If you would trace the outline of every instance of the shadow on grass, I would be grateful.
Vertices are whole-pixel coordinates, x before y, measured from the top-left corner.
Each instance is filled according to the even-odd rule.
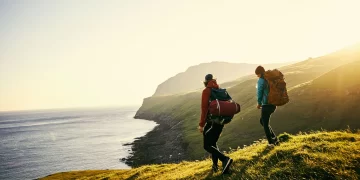
[[[234,161],[230,168],[229,174],[224,174],[224,175],[217,173],[216,174],[212,173],[212,171],[209,172],[205,179],[252,179],[249,177],[245,177],[241,176],[244,175],[248,167],[249,167],[260,160],[262,157],[269,153],[272,149],[265,148],[263,151],[256,156],[252,156],[254,157],[250,160],[247,160],[241,159]],[[235,171],[235,170],[231,169],[237,164],[242,164],[240,169]],[[221,171],[221,168],[218,170]]]

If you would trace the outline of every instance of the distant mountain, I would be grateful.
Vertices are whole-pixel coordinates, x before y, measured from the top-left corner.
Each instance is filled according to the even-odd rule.
[[[210,73],[214,75],[215,78],[221,83],[234,80],[241,77],[245,75],[253,74],[255,69],[259,64],[234,63],[222,62],[212,62],[210,63],[203,63],[189,68],[184,72],[182,72],[170,78],[158,86],[153,96],[168,95],[186,92],[195,90],[203,87],[202,81],[204,80],[205,75]],[[292,63],[278,63],[276,64],[265,64],[266,67],[271,68],[278,68]]]

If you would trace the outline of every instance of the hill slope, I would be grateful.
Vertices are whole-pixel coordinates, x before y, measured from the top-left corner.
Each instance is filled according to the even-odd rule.
[[[288,122],[280,122],[280,120],[275,124],[279,125],[279,130],[284,131],[285,129],[280,127],[287,123],[290,127],[290,124],[295,127],[294,131],[299,130],[304,130],[323,128],[330,130],[347,128],[347,126],[359,128],[360,126],[359,115],[360,89],[360,80],[357,79],[360,77],[360,60],[340,67],[329,72],[310,82],[294,88],[290,93],[293,101],[283,108],[273,117]],[[289,117],[293,117],[290,120]]]
[[[232,81],[240,77],[245,75],[252,74],[254,70],[258,65],[256,64],[237,63],[217,62],[212,62],[210,63],[204,63],[194,66],[190,67],[184,72],[178,74],[162,83],[157,87],[156,91],[153,96],[168,95],[181,93],[195,90],[203,87],[201,82],[204,78],[206,74],[212,73],[217,76],[215,77],[222,82]],[[272,68],[277,68],[291,63],[279,63],[277,64],[270,64],[265,66]]]
[[[336,111],[342,114],[342,120],[339,120],[336,115],[330,115],[324,119],[321,115],[325,111],[331,111],[335,108],[341,106],[341,104],[337,104],[331,108],[331,102],[342,102],[341,97],[337,96],[324,97],[324,93],[313,88],[316,86],[303,86],[314,79],[314,83],[332,76],[326,72],[348,71],[346,70],[355,64],[346,66],[336,69],[340,66],[355,61],[360,60],[360,44],[322,57],[310,59],[291,65],[281,68],[281,71],[285,73],[285,77],[288,85],[291,102],[283,107],[279,107],[272,119],[272,126],[276,133],[286,132],[295,133],[299,131],[306,131],[324,128],[329,129],[342,129],[348,125],[352,128],[359,128],[360,126],[355,118],[360,116],[360,106],[353,105],[359,102],[358,97],[351,98],[347,98],[349,105],[343,110]],[[135,153],[128,163],[134,166],[150,163],[174,162],[174,159],[168,158],[171,153],[181,153],[180,159],[185,159],[189,160],[204,157],[208,154],[202,148],[202,136],[196,130],[200,114],[200,103],[201,91],[180,95],[153,97],[145,99],[142,106],[136,114],[136,118],[148,119],[157,121],[160,125],[146,136],[135,142],[133,147]],[[255,108],[256,102],[255,86],[257,79],[253,76],[248,76],[235,81],[228,90],[233,98],[242,105],[242,112],[236,115],[231,125],[225,127],[223,134],[218,143],[220,148],[225,146],[236,147],[243,144],[248,144],[255,140],[264,136],[264,132],[259,123],[259,111]],[[348,81],[342,83],[353,84],[360,82],[355,78],[349,77],[359,77],[357,73],[349,70]],[[329,85],[328,87],[334,89],[338,87]],[[329,83],[324,80],[319,84]],[[314,103],[310,106],[307,102],[313,102],[314,99]],[[309,92],[305,95],[300,93],[302,92]],[[309,112],[318,112],[311,115]],[[306,88],[314,89],[310,91]],[[315,107],[319,109],[314,111]]]
[[[357,105],[360,100],[359,94],[357,94],[360,90],[360,81],[353,77],[359,77],[360,73],[355,70],[360,68],[360,61],[357,61],[337,68],[319,77],[312,81],[293,87],[288,93],[292,101],[285,106],[279,107],[272,117],[272,126],[275,131],[280,133],[285,131],[293,133],[301,131],[306,131],[322,129],[333,130],[340,129],[344,129],[349,126],[352,128],[360,128],[360,123],[358,119],[360,115],[360,107]],[[234,146],[235,137],[232,135],[237,132],[244,132],[236,138],[245,139],[249,137],[258,137],[263,133],[263,129],[255,127],[259,126],[259,111],[250,107],[243,112],[240,116],[241,120],[234,121],[232,125],[227,128],[223,136],[224,141],[222,143],[227,145]],[[247,141],[238,140],[238,142],[243,143]]]
[[[234,160],[231,175],[220,175],[220,173],[212,173],[210,169],[211,165],[210,159],[196,162],[183,162],[176,164],[149,165],[129,170],[109,170],[79,171],[59,173],[42,178],[43,180],[50,179],[81,179],[85,180],[90,179],[186,179],[282,179],[360,179],[360,132],[355,133],[347,132],[319,132],[294,136],[288,134],[284,134],[279,137],[283,144],[272,149],[266,149],[266,141],[260,141],[250,146],[235,151],[229,154]]]

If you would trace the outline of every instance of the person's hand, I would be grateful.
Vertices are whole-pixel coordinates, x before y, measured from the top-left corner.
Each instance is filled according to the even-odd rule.
[[[257,106],[257,109],[261,109],[261,105],[259,103]]]
[[[203,133],[204,127],[198,126],[198,129],[200,133]]]

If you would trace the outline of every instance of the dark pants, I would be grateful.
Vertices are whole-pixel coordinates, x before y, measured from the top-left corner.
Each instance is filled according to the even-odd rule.
[[[272,105],[263,105],[261,111],[261,115],[260,122],[261,124],[264,128],[265,133],[268,140],[269,144],[275,144],[273,143],[277,142],[277,138],[275,134],[270,125],[270,118],[272,113],[276,110],[276,106]]]
[[[209,122],[205,125],[203,134],[204,138],[204,149],[211,154],[213,163],[217,165],[218,161],[218,160],[223,161],[225,161],[227,157],[219,151],[217,144],[217,142],[222,131],[223,127],[223,125],[216,124],[214,123]]]

